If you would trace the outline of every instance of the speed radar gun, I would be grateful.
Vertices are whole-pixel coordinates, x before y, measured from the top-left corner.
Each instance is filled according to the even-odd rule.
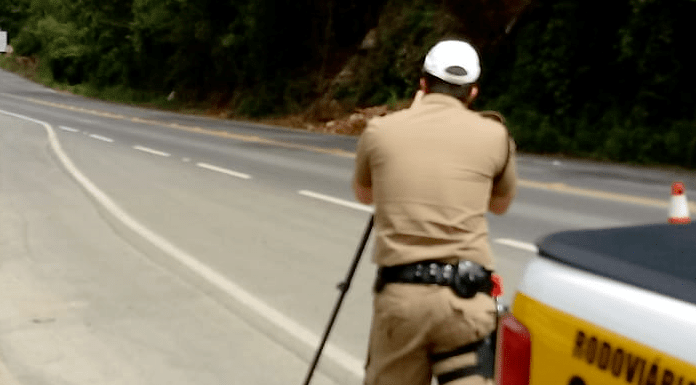
[[[334,324],[343,301],[354,275],[361,257],[370,235],[374,222],[374,216],[371,216],[360,243],[357,249],[356,254],[344,280],[338,284],[338,289],[340,290],[340,294],[338,300],[335,305],[333,311],[309,369],[303,384],[308,385],[311,380],[329,335]]]

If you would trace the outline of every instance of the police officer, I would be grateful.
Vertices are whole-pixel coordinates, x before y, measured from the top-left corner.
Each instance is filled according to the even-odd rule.
[[[492,286],[491,275],[494,265],[488,240],[486,213],[504,214],[516,192],[515,148],[504,125],[469,109],[479,90],[476,83],[480,73],[479,57],[475,49],[466,41],[446,40],[435,45],[426,56],[419,86],[424,95],[408,109],[371,120],[358,142],[353,187],[357,200],[366,204],[375,203],[375,246],[373,261],[378,265],[365,380],[365,385],[429,385],[434,374],[441,384],[483,384],[491,381],[484,377],[476,351],[479,342],[495,330],[497,320],[494,300],[490,294]]]

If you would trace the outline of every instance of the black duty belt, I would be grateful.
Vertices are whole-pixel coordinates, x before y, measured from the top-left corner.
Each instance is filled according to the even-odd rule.
[[[450,286],[459,297],[466,298],[472,298],[479,292],[491,294],[495,285],[491,279],[492,271],[487,269],[480,265],[471,261],[461,261],[457,264],[448,264],[437,261],[425,261],[411,264],[383,267],[379,268],[375,285],[375,291],[379,293],[387,283],[435,284],[443,286]]]

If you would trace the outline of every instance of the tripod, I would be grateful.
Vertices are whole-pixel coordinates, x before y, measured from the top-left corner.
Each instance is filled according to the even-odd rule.
[[[316,352],[307,374],[306,378],[303,385],[309,385],[330,332],[336,319],[338,312],[352,280],[365,247],[369,238],[370,233],[374,223],[374,216],[371,216],[355,255],[354,259],[345,279],[337,285],[340,292],[339,299],[335,305],[327,326],[319,346]]]

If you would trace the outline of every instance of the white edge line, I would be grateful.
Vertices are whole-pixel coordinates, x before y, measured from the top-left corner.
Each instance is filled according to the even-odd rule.
[[[511,239],[500,238],[493,241],[496,243],[523,250],[535,253],[538,253],[538,249],[535,245],[528,243],[515,240]]]
[[[73,132],[80,132],[78,131],[80,130],[69,127],[63,126],[59,126],[59,130],[60,129],[64,131]]]
[[[110,138],[99,135],[94,134],[90,134],[89,137],[94,139],[106,142],[112,143],[114,140]]]
[[[301,190],[297,192],[301,195],[335,204],[354,209],[371,213],[373,213],[375,209],[371,206],[349,201],[310,191],[306,190]]]
[[[47,123],[24,116],[0,110],[4,114],[36,123],[43,126],[47,131],[51,147],[54,151],[65,168],[83,187],[92,196],[108,211],[126,226],[181,263],[220,289],[276,326],[295,337],[299,341],[312,348],[316,348],[319,342],[319,337],[293,320],[271,307],[236,284],[228,280],[223,276],[138,222],[117,205],[114,201],[97,187],[85,176],[81,173],[64,152],[52,127]],[[363,362],[341,349],[329,343],[325,351],[326,355],[357,377],[362,377],[364,373]]]
[[[153,149],[137,145],[132,147],[133,149],[148,153],[165,157],[169,157],[171,155],[168,153],[164,152]]]
[[[196,165],[199,167],[213,171],[226,174],[232,176],[239,178],[246,179],[250,179],[251,177],[250,175],[234,171],[216,166],[205,163],[197,163]]]

